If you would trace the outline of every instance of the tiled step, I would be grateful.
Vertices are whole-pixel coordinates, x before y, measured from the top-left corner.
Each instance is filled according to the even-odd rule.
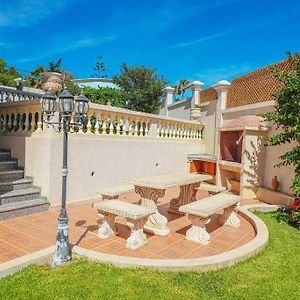
[[[37,199],[26,201],[1,205],[0,206],[0,221],[13,218],[45,211],[49,210],[49,204],[45,198],[39,197],[41,198]]]
[[[1,171],[0,172],[0,183],[3,182],[7,182],[22,179],[24,178],[24,171],[20,169],[17,170]]]
[[[40,197],[40,190],[36,188],[26,188],[28,189],[23,189],[19,190],[11,191],[7,193],[0,195],[0,203],[1,205],[11,203],[22,202],[24,201],[36,199]]]
[[[32,185],[32,179],[30,178],[23,178],[25,179],[21,179],[8,182],[4,182],[0,183],[0,195],[11,191],[23,189],[30,188]]]
[[[18,162],[15,160],[11,159],[11,160],[4,161],[0,161],[0,171],[10,170],[14,170],[17,169],[18,166]]]
[[[9,150],[1,150],[0,148],[0,161],[10,160],[9,159],[11,158],[11,154]]]

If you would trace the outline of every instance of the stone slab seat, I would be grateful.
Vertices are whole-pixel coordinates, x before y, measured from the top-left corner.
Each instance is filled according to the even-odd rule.
[[[208,224],[211,216],[221,210],[224,210],[224,214],[220,216],[218,221],[222,225],[227,225],[233,227],[239,227],[240,223],[240,220],[237,215],[238,210],[241,197],[239,196],[226,193],[219,193],[219,194],[198,200],[194,202],[181,206],[179,209],[180,212],[187,214],[192,223],[192,227],[186,232],[186,239],[199,243],[204,244],[208,244],[211,238],[210,235],[206,230],[206,224]]]
[[[121,184],[123,185],[114,186],[107,188],[102,189],[99,193],[101,194],[103,200],[110,199],[118,199],[119,196],[123,194],[129,193],[134,191],[134,186],[130,184]]]
[[[205,183],[201,183],[200,188],[199,186],[198,190],[207,191],[209,194],[209,196],[215,195],[226,191],[226,188],[221,186],[218,186],[210,184]]]
[[[103,239],[106,239],[113,236],[117,234],[116,222],[115,221],[116,217],[119,216],[125,217],[128,226],[131,230],[131,233],[129,237],[126,242],[126,248],[131,250],[135,250],[143,246],[147,243],[147,238],[143,231],[143,228],[149,216],[155,213],[156,209],[152,209],[141,206],[123,201],[117,200],[107,200],[100,202],[93,205],[98,210],[98,214],[101,220],[101,224],[98,231],[98,236]]]

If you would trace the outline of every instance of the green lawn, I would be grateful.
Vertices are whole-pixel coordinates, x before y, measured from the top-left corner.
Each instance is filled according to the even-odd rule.
[[[276,220],[274,214],[257,213],[265,222],[269,228],[270,236],[269,244],[261,253],[246,261],[229,268],[206,273],[194,272],[179,272],[175,273],[157,272],[141,269],[123,269],[84,260],[76,260],[69,264],[60,268],[52,269],[46,266],[31,266],[18,273],[0,280],[0,299],[300,299],[300,231]]]

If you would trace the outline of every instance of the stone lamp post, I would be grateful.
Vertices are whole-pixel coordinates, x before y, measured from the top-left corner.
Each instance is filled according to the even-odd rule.
[[[89,99],[82,94],[74,100],[74,96],[70,92],[65,89],[58,97],[58,102],[60,121],[51,121],[57,108],[57,96],[51,92],[46,92],[41,99],[41,107],[43,112],[44,122],[48,128],[50,124],[57,132],[63,132],[63,155],[62,178],[62,195],[61,210],[58,218],[58,222],[56,244],[54,256],[51,265],[56,266],[67,263],[70,259],[70,249],[69,240],[68,219],[66,205],[67,179],[68,168],[67,166],[68,144],[68,133],[71,129],[71,126],[77,128],[83,127],[86,122],[89,108]],[[71,122],[73,113],[75,122]]]

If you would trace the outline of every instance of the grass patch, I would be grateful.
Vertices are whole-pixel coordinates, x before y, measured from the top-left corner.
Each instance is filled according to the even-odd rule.
[[[269,244],[262,252],[246,261],[229,268],[206,273],[194,272],[159,272],[142,269],[119,268],[82,259],[76,260],[65,266],[53,269],[46,266],[31,266],[0,281],[0,299],[144,299],[300,299],[300,231],[276,220],[276,213],[256,213],[259,217],[263,219],[269,228],[270,238]]]

